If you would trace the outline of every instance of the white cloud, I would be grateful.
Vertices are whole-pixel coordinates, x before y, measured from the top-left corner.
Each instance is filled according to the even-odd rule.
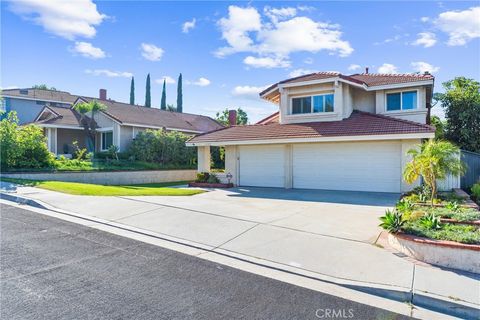
[[[437,41],[436,36],[434,33],[430,32],[422,32],[417,34],[418,38],[413,42],[412,41],[412,45],[420,45],[424,47],[425,48],[431,47],[435,45]]]
[[[383,74],[391,74],[398,73],[398,69],[395,65],[387,63],[384,63],[383,65],[378,68],[377,72]]]
[[[297,77],[308,74],[314,73],[316,72],[315,70],[305,69],[299,68],[294,70],[289,73],[289,77],[293,77],[291,78]]]
[[[194,85],[198,86],[203,87],[207,86],[211,84],[211,81],[208,79],[204,77],[200,77],[198,80],[194,81],[186,81],[186,84],[190,85]]]
[[[441,13],[434,21],[435,25],[442,31],[448,34],[449,38],[447,44],[451,46],[460,46],[464,45],[472,39],[480,37],[480,5],[479,7],[475,7],[462,11],[449,11]]]
[[[313,64],[314,62],[313,58],[309,57],[303,60],[305,61],[302,61],[306,64]]]
[[[161,78],[155,80],[156,83],[159,84],[163,85],[164,79],[166,83],[167,84],[174,84],[176,83],[175,79],[171,77],[166,75]]]
[[[237,86],[232,90],[232,94],[233,96],[241,98],[258,100],[259,98],[259,93],[268,87],[269,86],[261,86],[259,87],[255,86],[250,86],[246,85],[244,86]]]
[[[244,64],[245,64],[254,68],[285,68],[290,66],[291,62],[282,57],[260,57],[248,56],[243,60]]]
[[[292,7],[278,8],[272,8],[268,6],[267,5],[264,9],[264,14],[268,17],[275,23],[279,21],[279,20],[283,20],[292,17],[296,16],[297,12],[297,9]]]
[[[101,48],[95,47],[90,43],[86,42],[75,42],[74,46],[71,50],[72,52],[77,53],[85,57],[93,59],[98,59],[105,58],[106,54]]]
[[[355,71],[361,69],[361,66],[357,64],[351,64],[348,68],[349,71]]]
[[[146,43],[142,43],[141,46],[142,56],[146,59],[152,61],[159,61],[163,55],[164,51],[162,48],[158,47],[153,44]]]
[[[412,61],[411,66],[415,72],[425,73],[426,72],[433,73],[431,74],[438,72],[440,68],[432,65],[426,62],[419,61],[417,62],[413,62]]]
[[[10,7],[13,12],[34,23],[43,27],[45,31],[70,40],[80,37],[93,38],[96,34],[96,26],[100,25],[107,16],[99,12],[95,3],[91,0],[78,0],[74,1],[52,0],[24,0],[20,1],[12,1]]]
[[[86,68],[85,73],[90,74],[96,76],[118,77],[122,77],[129,78],[133,76],[133,74],[129,72],[113,71],[105,69],[97,69],[93,70],[89,69],[87,69]]]
[[[425,23],[431,20],[430,19],[430,18],[425,16],[423,17],[422,18],[421,16],[420,21]]]
[[[277,9],[268,7],[264,8],[264,14],[269,18],[271,22],[262,23],[261,15],[256,9],[251,7],[243,8],[231,5],[229,9],[228,17],[221,18],[218,23],[222,33],[222,38],[227,41],[228,46],[220,48],[214,53],[218,57],[224,57],[230,54],[245,52],[256,54],[257,57],[249,56],[243,61],[251,66],[269,68],[290,66],[289,57],[291,53],[304,51],[314,53],[324,50],[343,57],[351,54],[353,50],[348,41],[342,40],[342,33],[339,29],[339,25],[322,22],[317,22],[307,17],[295,16],[299,10],[295,8],[283,8]]]
[[[190,21],[186,21],[182,26],[182,32],[185,33],[189,33],[189,31],[195,28],[196,24],[196,19],[194,18]]]

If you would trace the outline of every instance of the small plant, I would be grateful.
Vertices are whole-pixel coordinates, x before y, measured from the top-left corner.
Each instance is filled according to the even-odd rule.
[[[400,231],[402,226],[404,225],[406,221],[404,218],[402,213],[397,210],[394,209],[393,211],[389,210],[385,210],[385,215],[379,218],[382,222],[379,226],[391,233],[396,233]]]
[[[420,219],[420,223],[424,228],[432,230],[438,230],[442,228],[442,223],[441,225],[440,217],[435,214],[436,213],[431,212],[426,214]]]
[[[87,158],[87,149],[85,148],[80,148],[78,144],[78,141],[73,141],[72,145],[73,147],[73,155],[76,160],[86,160]]]
[[[118,161],[119,160],[118,153],[119,149],[116,145],[112,145],[108,148],[107,152],[109,156],[112,160],[113,159]]]
[[[449,202],[445,205],[445,208],[454,212],[458,212],[460,209],[460,207],[458,203],[459,202],[453,201]]]
[[[480,181],[472,186],[471,191],[473,196],[477,202],[480,202]]]
[[[212,173],[210,173],[208,179],[207,178],[207,183],[220,183],[220,181],[216,175]]]
[[[396,209],[404,214],[412,211],[414,207],[414,204],[407,198],[402,198],[396,205]]]
[[[206,172],[199,172],[201,173],[197,173],[197,176],[195,181],[198,182],[207,182],[208,179],[210,175],[210,173]]]

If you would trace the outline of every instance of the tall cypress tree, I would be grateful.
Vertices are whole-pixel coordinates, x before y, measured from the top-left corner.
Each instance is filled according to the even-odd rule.
[[[159,107],[163,110],[165,110],[167,109],[166,100],[166,79],[164,79],[163,86],[161,101],[161,106]]]
[[[135,88],[134,82],[134,78],[133,75],[131,79],[130,94],[130,104],[133,105],[135,104],[135,92],[134,94]]]
[[[183,111],[183,102],[182,83],[182,74],[180,73],[178,78],[177,87],[177,112],[182,113]]]
[[[146,80],[146,86],[145,103],[145,107],[151,107],[151,101],[150,84],[150,74],[148,74]]]

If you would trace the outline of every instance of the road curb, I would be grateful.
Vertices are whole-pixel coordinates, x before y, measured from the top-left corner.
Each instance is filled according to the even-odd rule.
[[[331,276],[300,270],[272,262],[266,262],[263,260],[243,255],[227,252],[223,250],[214,250],[206,246],[185,240],[163,235],[98,218],[65,211],[54,207],[41,201],[4,192],[0,192],[0,198],[9,201],[22,205],[26,205],[41,209],[76,218],[89,221],[143,236],[152,237],[161,240],[203,251],[207,254],[213,254],[247,263],[296,276],[332,285],[337,285],[342,287],[399,302],[405,303],[409,303],[415,306],[456,317],[460,317],[466,319],[478,319],[480,314],[480,310],[478,306],[466,302],[451,300],[446,297],[440,297],[430,294],[422,292],[416,293],[406,288],[402,288],[388,285],[376,285],[359,281],[342,279]],[[198,258],[205,258],[199,253]]]

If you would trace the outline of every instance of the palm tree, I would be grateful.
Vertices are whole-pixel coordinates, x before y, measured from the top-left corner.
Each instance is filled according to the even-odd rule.
[[[87,136],[88,141],[89,151],[95,151],[96,124],[95,119],[95,114],[102,111],[106,111],[107,107],[96,100],[91,100],[93,101],[82,103],[76,104],[74,107],[75,110],[80,113],[81,118],[80,121],[84,128],[85,133]]]
[[[446,178],[448,174],[457,175],[462,175],[465,171],[465,166],[460,159],[460,149],[453,144],[447,141],[430,140],[411,149],[407,152],[412,158],[410,162],[405,166],[403,177],[406,182],[411,184],[417,180],[421,176],[423,180],[432,190],[431,197],[431,202],[432,206],[437,193],[437,188],[436,184],[437,180]]]

